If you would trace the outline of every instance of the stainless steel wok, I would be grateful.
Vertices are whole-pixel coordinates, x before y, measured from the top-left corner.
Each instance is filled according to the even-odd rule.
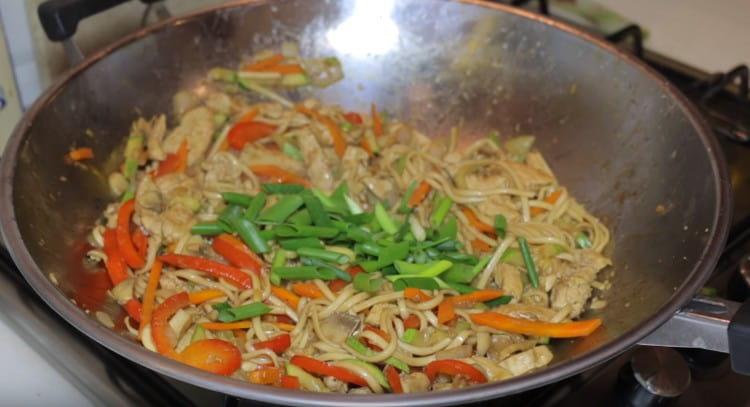
[[[728,176],[718,146],[709,129],[687,100],[652,70],[607,43],[567,25],[516,9],[473,1],[403,0],[287,0],[283,1],[243,1],[168,21],[131,35],[79,64],[37,101],[17,127],[5,151],[0,170],[0,220],[5,241],[24,276],[49,305],[74,326],[113,351],[161,373],[202,387],[250,399],[283,404],[341,405],[354,403],[401,406],[456,404],[507,395],[559,380],[620,354],[671,319],[670,325],[649,338],[652,343],[675,341],[675,324],[701,328],[676,336],[694,346],[727,348],[726,322],[731,315],[722,302],[682,310],[708,277],[723,245],[731,214]],[[259,386],[202,372],[155,354],[101,324],[80,308],[97,304],[107,287],[79,270],[81,244],[106,203],[111,200],[104,175],[118,167],[123,143],[133,119],[169,111],[171,96],[180,89],[196,87],[210,67],[235,65],[243,56],[286,40],[298,41],[306,55],[337,55],[343,63],[347,79],[325,90],[308,90],[290,96],[296,99],[312,96],[362,112],[373,102],[430,135],[443,135],[459,123],[465,136],[480,137],[497,128],[503,135],[532,134],[563,184],[613,231],[611,289],[604,294],[608,307],[590,315],[604,318],[604,327],[586,339],[554,342],[555,359],[548,368],[510,380],[448,392],[401,395],[348,396],[297,392]],[[94,171],[85,171],[62,160],[72,146],[91,146],[95,151]]]

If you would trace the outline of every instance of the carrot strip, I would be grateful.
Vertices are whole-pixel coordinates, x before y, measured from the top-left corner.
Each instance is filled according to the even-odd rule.
[[[285,183],[296,184],[309,187],[311,182],[295,174],[274,165],[264,165],[260,164],[258,165],[250,165],[250,170],[258,176],[269,180],[276,183]]]
[[[114,286],[128,278],[129,276],[126,263],[119,250],[117,243],[116,231],[113,229],[107,229],[104,233],[104,245],[103,249],[108,258],[105,264],[110,280]]]
[[[279,73],[283,75],[294,74],[301,74],[305,73],[304,68],[299,64],[279,64],[263,69],[263,71]]]
[[[255,384],[268,385],[276,385],[280,384],[283,376],[281,369],[277,367],[265,367],[261,368],[258,368],[248,374],[248,379],[251,383]]]
[[[294,330],[295,329],[295,325],[287,323],[277,322],[273,324],[278,328],[283,331],[290,332]]]
[[[247,321],[234,322],[230,323],[214,322],[201,323],[201,326],[205,329],[217,331],[231,330],[242,329],[248,329],[252,327],[252,321],[246,320]]]
[[[151,322],[152,315],[154,308],[156,290],[157,290],[162,270],[162,263],[157,260],[152,266],[145,291],[143,297],[143,303],[141,317],[141,329]]]
[[[213,239],[212,248],[234,266],[250,270],[259,275],[264,261],[248,248],[242,241],[231,235],[227,234],[221,234]]]
[[[562,194],[562,190],[558,189],[553,192],[547,196],[544,200],[547,203],[554,205],[558,200]],[[546,211],[546,208],[536,207],[530,207],[530,212],[531,216],[540,214]]]
[[[297,105],[296,108],[297,111],[317,120],[324,124],[330,133],[334,150],[339,157],[343,157],[346,150],[347,144],[339,126],[329,117],[321,114],[302,105]]]
[[[478,218],[474,211],[467,207],[462,207],[462,212],[466,217],[471,225],[476,229],[486,234],[495,235],[495,230],[493,226],[488,224],[484,222]]]
[[[271,292],[277,297],[283,301],[288,305],[294,310],[296,310],[299,304],[300,299],[297,295],[286,289],[281,287],[272,285],[271,288]]]
[[[92,148],[86,147],[82,147],[69,151],[68,157],[73,161],[80,161],[94,158],[94,153]]]
[[[122,204],[118,212],[117,226],[116,228],[117,244],[120,252],[128,265],[135,269],[143,267],[145,262],[144,258],[140,256],[133,244],[130,232],[130,221],[135,209],[135,201],[131,199]]]
[[[405,298],[415,302],[423,302],[428,301],[432,299],[432,297],[425,293],[421,290],[416,288],[410,287],[404,288],[404,296]]]
[[[227,280],[237,287],[248,289],[253,287],[252,280],[249,275],[242,271],[231,266],[204,258],[193,256],[173,254],[168,254],[157,257],[160,261],[181,268],[190,268],[205,272],[217,278],[223,278]]]
[[[478,290],[467,294],[449,297],[444,301],[451,301],[454,305],[459,306],[468,306],[472,305],[476,303],[489,301],[500,297],[503,295],[503,291],[495,289],[487,289],[483,290]]]
[[[450,321],[454,319],[456,315],[455,312],[455,307],[452,301],[445,300],[438,305],[438,313],[437,315],[439,324],[445,324]]]
[[[200,304],[210,300],[226,296],[225,293],[217,289],[206,289],[198,291],[189,293],[190,304]]]
[[[243,68],[244,71],[262,71],[279,64],[284,60],[284,56],[280,54],[276,54],[274,55],[256,62],[245,65]]]
[[[311,282],[305,283],[296,283],[292,285],[292,291],[299,296],[311,298],[315,299],[324,297],[323,293],[315,284]]]
[[[378,113],[375,103],[371,104],[371,113],[373,125],[373,132],[374,132],[376,136],[381,136],[383,133],[383,126],[381,118]]]
[[[184,172],[187,166],[188,152],[188,144],[186,140],[183,140],[177,152],[169,154],[166,157],[159,165],[154,175],[155,179],[156,178],[175,172]]]
[[[419,317],[413,314],[409,315],[403,322],[403,324],[405,329],[415,329],[420,327],[421,323]]]
[[[430,184],[423,180],[419,185],[414,191],[409,199],[408,204],[409,208],[413,208],[419,205],[426,197],[430,193],[431,188]]]
[[[482,240],[478,239],[474,239],[471,241],[471,245],[474,250],[481,252],[489,252],[492,250],[492,246],[491,246]]]
[[[366,151],[369,156],[372,156],[373,154],[373,149],[365,137],[361,137],[360,142],[360,146]]]
[[[602,323],[601,319],[596,319],[559,323],[552,323],[515,318],[495,312],[482,312],[484,313],[471,314],[471,320],[477,324],[508,332],[544,337],[561,338],[567,338],[587,336],[596,330]]]

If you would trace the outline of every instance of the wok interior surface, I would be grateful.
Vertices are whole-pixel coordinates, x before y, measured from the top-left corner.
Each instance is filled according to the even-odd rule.
[[[5,155],[4,176],[15,170],[3,193],[14,203],[3,215],[4,234],[23,273],[58,312],[94,338],[140,362],[204,386],[249,397],[260,397],[258,388],[240,382],[227,388],[229,381],[169,362],[117,336],[73,307],[65,298],[76,297],[78,305],[95,304],[104,291],[97,280],[82,278],[73,253],[80,250],[89,230],[111,197],[105,176],[120,165],[122,145],[134,118],[171,111],[171,96],[179,90],[198,86],[208,69],[217,66],[235,67],[242,57],[287,40],[298,41],[305,56],[337,55],[344,67],[346,79],[326,89],[311,89],[291,96],[295,99],[314,97],[356,111],[367,111],[371,102],[431,136],[445,136],[452,126],[460,126],[461,137],[483,137],[494,128],[506,137],[522,134],[535,134],[539,148],[564,186],[613,232],[612,254],[614,266],[604,274],[614,287],[602,295],[609,305],[594,315],[604,319],[604,328],[580,341],[556,341],[554,365],[604,346],[640,325],[681,293],[680,286],[697,287],[715,261],[707,246],[721,240],[728,215],[722,196],[722,165],[710,149],[712,144],[682,104],[656,77],[599,45],[516,11],[448,1],[398,0],[289,0],[280,2],[237,4],[172,22],[152,33],[97,57],[33,108],[31,120],[20,125]],[[94,148],[93,171],[64,163],[63,157],[74,145]],[[503,394],[541,383],[518,378],[508,383],[497,383],[484,396]],[[54,272],[60,291],[46,279]],[[28,253],[13,239],[19,232]],[[15,155],[15,167],[7,162]]]

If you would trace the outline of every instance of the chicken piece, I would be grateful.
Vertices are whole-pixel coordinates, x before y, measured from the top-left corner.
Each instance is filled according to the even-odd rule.
[[[301,132],[297,139],[299,148],[303,156],[305,165],[307,166],[307,173],[312,182],[323,191],[330,192],[334,189],[333,176],[327,159],[318,141],[311,132]]]
[[[274,165],[296,174],[305,174],[305,166],[300,162],[288,156],[277,150],[268,149],[261,146],[255,145],[248,143],[240,154],[239,159],[240,165],[246,166],[253,165]]]
[[[413,372],[408,374],[401,377],[402,385],[403,389],[405,393],[411,393],[424,392],[429,390],[430,381],[427,375],[421,372]]]
[[[149,131],[146,132],[146,143],[148,155],[148,158],[152,160],[163,160],[167,157],[162,147],[162,143],[167,130],[166,125],[166,119],[165,115],[161,115],[154,119],[151,123]]]
[[[432,384],[432,391],[441,391],[454,389],[458,389],[467,387],[471,385],[471,383],[468,378],[462,375],[451,376],[453,377],[443,376],[439,376],[437,380]]]
[[[166,153],[176,153],[183,141],[186,141],[188,145],[188,158],[187,162],[188,166],[192,165],[202,159],[211,143],[215,129],[213,117],[213,113],[205,107],[198,107],[187,112],[182,118],[178,127],[173,130],[166,138],[162,146]]]
[[[180,118],[187,112],[191,109],[199,105],[201,99],[195,93],[188,91],[178,91],[173,97],[172,102],[173,112],[176,117]]]
[[[551,292],[551,307],[556,310],[560,310],[570,306],[570,317],[574,318],[580,315],[583,311],[588,300],[592,293],[591,280],[575,276],[563,278],[554,285]]]
[[[227,115],[231,112],[232,104],[230,97],[226,94],[222,92],[211,92],[205,102],[207,107],[212,110],[216,113]]]
[[[336,393],[347,393],[348,387],[346,383],[335,378],[330,376],[326,376],[323,378],[323,382],[327,388]]]
[[[548,307],[549,301],[548,294],[542,289],[536,289],[530,286],[528,286],[523,293],[520,302],[522,304],[534,305],[544,307]]]
[[[208,186],[221,185],[233,185],[241,176],[243,172],[242,166],[236,157],[231,152],[218,152],[203,162],[201,166],[205,172],[204,185]],[[221,193],[229,190],[226,187],[222,187]]]
[[[360,319],[354,315],[336,312],[329,317],[321,320],[320,325],[323,335],[326,335],[329,340],[338,343],[344,343],[348,338],[360,324]]]
[[[556,316],[556,311],[545,306],[517,303],[498,306],[494,311],[517,318],[529,319],[530,320],[550,321]]]
[[[503,292],[507,295],[512,295],[514,299],[518,300],[522,297],[524,284],[521,276],[521,272],[517,267],[503,263],[499,263],[495,271],[493,272],[501,274],[502,287]]]
[[[378,201],[384,201],[392,204],[398,200],[398,192],[394,187],[392,181],[381,177],[367,176],[362,179],[362,181],[369,191],[376,197]]]
[[[552,353],[547,346],[538,346],[507,358],[498,365],[503,368],[509,371],[515,376],[524,374],[534,369],[542,367],[550,363],[553,357]]]

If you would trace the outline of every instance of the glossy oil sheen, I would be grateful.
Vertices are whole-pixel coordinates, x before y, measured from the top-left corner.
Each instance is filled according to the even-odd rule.
[[[565,377],[621,352],[664,321],[699,288],[713,266],[726,233],[729,201],[726,171],[711,134],[684,99],[660,77],[609,46],[571,28],[520,11],[468,2],[428,0],[290,0],[274,2],[242,2],[169,22],[149,31],[141,32],[92,57],[40,99],[15,132],[2,160],[2,206],[0,213],[4,236],[23,274],[48,303],[76,327],[117,352],[168,375],[215,390],[274,403],[336,405],[356,402],[377,405],[455,404],[514,393]],[[329,88],[288,94],[295,101],[309,96],[356,111],[368,111],[370,103],[433,137],[447,135],[452,126],[460,126],[462,139],[480,138],[493,129],[505,136],[532,134],[562,184],[595,215],[603,219],[613,232],[611,251],[615,266],[606,273],[614,287],[603,295],[609,306],[586,317],[603,317],[605,326],[587,339],[556,342],[553,366],[528,376],[458,391],[416,395],[359,397],[297,393],[257,386],[212,375],[169,361],[106,329],[66,300],[93,292],[71,259],[106,204],[111,201],[105,176],[120,165],[122,148],[132,120],[171,111],[171,96],[179,90],[198,87],[207,70],[216,66],[234,67],[243,57],[285,41],[298,41],[305,56],[337,56],[343,63],[347,79]],[[65,163],[63,157],[72,146],[90,146],[96,153],[91,172]],[[57,275],[59,290],[48,281],[49,272]],[[120,311],[110,306],[105,309],[114,315]]]

